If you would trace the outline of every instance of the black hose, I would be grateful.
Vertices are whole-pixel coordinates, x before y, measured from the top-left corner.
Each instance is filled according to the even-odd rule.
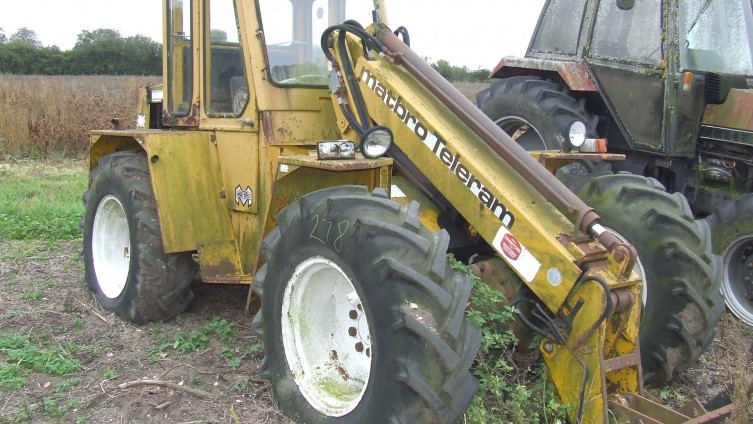
[[[409,33],[406,27],[402,26],[399,26],[393,33],[397,36],[401,37],[403,43],[410,47],[410,38]]]
[[[348,56],[346,41],[346,33],[341,31],[338,35],[338,45],[341,58],[341,65],[343,68],[344,74],[344,78],[349,87],[356,110],[357,113],[360,120],[360,127],[364,130],[368,129],[370,126],[369,118],[364,101],[359,90],[351,61]]]

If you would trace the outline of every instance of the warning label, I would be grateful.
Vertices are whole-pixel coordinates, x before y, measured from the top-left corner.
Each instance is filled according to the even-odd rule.
[[[520,242],[505,226],[501,226],[494,238],[493,243],[493,247],[500,253],[502,258],[527,282],[531,282],[535,277],[541,267],[540,263]]]
[[[511,234],[505,234],[502,239],[500,246],[504,254],[509,258],[513,260],[517,260],[522,252],[522,248],[520,242]]]

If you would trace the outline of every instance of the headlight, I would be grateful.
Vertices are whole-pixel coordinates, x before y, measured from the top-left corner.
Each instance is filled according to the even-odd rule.
[[[584,143],[586,139],[586,127],[584,123],[580,121],[574,121],[569,128],[568,134],[569,138],[569,142],[572,147],[576,149],[580,148]]]
[[[391,132],[388,128],[377,126],[368,129],[361,138],[361,149],[364,156],[371,159],[375,159],[384,156],[392,144],[393,140],[393,136]]]

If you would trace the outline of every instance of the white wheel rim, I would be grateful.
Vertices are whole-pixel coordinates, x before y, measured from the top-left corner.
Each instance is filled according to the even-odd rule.
[[[131,247],[130,242],[130,234],[126,214],[122,205],[118,199],[112,195],[108,195],[100,201],[96,211],[93,224],[91,244],[92,252],[92,260],[98,285],[102,293],[108,298],[113,299],[121,295],[125,287],[129,272]]]
[[[370,342],[370,326],[359,297],[348,276],[338,265],[321,256],[314,256],[300,263],[296,268],[286,287],[282,306],[281,325],[282,338],[286,359],[295,381],[305,399],[319,412],[329,417],[341,417],[353,411],[361,401],[368,385],[373,354]]]
[[[747,235],[734,240],[726,249],[722,256],[723,266],[723,271],[721,288],[727,306],[733,314],[748,325],[753,326],[753,305],[749,298],[750,286],[753,279],[753,237]]]

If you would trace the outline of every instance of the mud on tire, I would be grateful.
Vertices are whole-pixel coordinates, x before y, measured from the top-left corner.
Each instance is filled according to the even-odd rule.
[[[364,187],[345,186],[311,193],[284,209],[278,217],[278,227],[264,239],[263,253],[267,261],[257,274],[253,288],[261,298],[261,309],[255,316],[253,326],[264,338],[266,370],[281,410],[295,422],[318,423],[452,423],[466,410],[477,388],[477,382],[469,371],[480,344],[480,330],[466,322],[465,309],[472,288],[468,277],[451,270],[445,257],[449,239],[445,230],[432,234],[419,223],[417,202],[403,208],[388,199],[385,191],[379,189],[369,194]],[[323,346],[327,349],[323,355],[312,353]],[[322,269],[331,273],[318,274],[312,270]],[[313,337],[295,337],[305,332]],[[319,385],[317,378],[331,383]],[[329,297],[316,295],[323,290]],[[311,344],[300,350],[301,343]],[[366,381],[356,381],[354,374]],[[338,372],[324,371],[328,367]]]
[[[644,376],[647,383],[659,383],[670,380],[675,374],[681,373],[705,351],[713,339],[715,326],[719,319],[724,306],[718,287],[717,263],[711,252],[711,239],[708,225],[703,221],[694,219],[686,199],[680,193],[668,194],[658,180],[628,173],[609,174],[590,178],[573,188],[578,196],[601,216],[604,225],[613,229],[626,238],[636,249],[645,272],[647,297],[640,328],[640,343]]]
[[[89,188],[84,195],[85,215],[81,225],[84,238],[84,260],[86,281],[94,296],[104,309],[115,312],[122,319],[139,324],[170,319],[187,308],[193,297],[190,285],[197,272],[197,266],[189,253],[168,254],[164,252],[159,222],[146,157],[143,153],[131,152],[120,152],[104,156],[90,174]]]

